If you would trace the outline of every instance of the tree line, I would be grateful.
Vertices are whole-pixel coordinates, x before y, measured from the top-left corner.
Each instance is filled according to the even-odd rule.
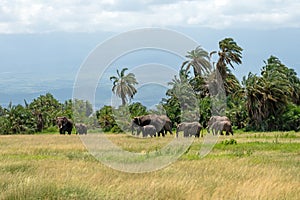
[[[54,119],[58,116],[65,116],[78,122],[85,123],[91,128],[100,126],[104,132],[121,132],[130,126],[130,119],[125,119],[126,116],[134,117],[151,113],[166,114],[175,125],[183,121],[190,121],[197,119],[205,127],[210,117],[214,114],[212,107],[216,103],[213,98],[221,91],[214,91],[211,86],[218,86],[222,83],[225,95],[224,102],[225,106],[220,106],[220,111],[230,119],[234,127],[248,131],[271,131],[276,130],[287,131],[291,130],[300,131],[300,80],[294,69],[287,67],[276,56],[270,56],[264,63],[259,74],[250,73],[239,82],[232,72],[236,65],[242,65],[242,48],[231,38],[225,38],[219,42],[219,49],[209,53],[200,46],[193,50],[187,52],[186,59],[182,64],[177,75],[168,83],[170,87],[155,110],[149,110],[139,102],[131,102],[137,92],[135,87],[138,83],[133,73],[126,74],[127,67],[117,71],[117,75],[110,77],[112,84],[112,90],[122,101],[122,105],[117,108],[106,105],[94,112],[92,106],[88,101],[80,100],[67,100],[62,104],[49,93],[40,96],[29,103],[24,101],[25,106],[9,104],[6,108],[0,107],[0,134],[13,134],[57,131]]]
[[[215,114],[212,109],[212,106],[217,106],[214,98],[220,94],[220,88],[216,87],[222,83],[225,95],[224,102],[225,106],[219,106],[220,112],[229,117],[235,127],[240,129],[243,128],[248,131],[268,131],[279,130],[286,131],[291,130],[300,131],[300,80],[294,69],[290,68],[285,65],[276,57],[271,55],[264,63],[262,67],[259,75],[251,73],[243,77],[241,84],[231,70],[235,70],[235,65],[242,65],[242,48],[231,38],[225,38],[219,42],[219,49],[209,53],[200,46],[193,50],[187,52],[186,58],[181,67],[178,74],[169,83],[170,88],[166,93],[166,98],[163,98],[158,106],[158,111],[163,109],[171,120],[176,124],[180,123],[182,120],[187,121],[197,119],[204,127],[208,121],[209,117]],[[134,87],[137,83],[134,74],[130,73],[126,75],[125,72],[128,68],[123,68],[120,74],[117,69],[118,76],[112,76],[113,84],[112,91],[122,99],[122,107],[129,103],[137,91]],[[212,60],[214,56],[217,56],[216,60]],[[216,92],[213,88],[217,88]]]
[[[6,108],[0,106],[0,134],[31,134],[41,132],[57,132],[58,130],[56,126],[56,117],[61,116],[65,116],[71,119],[75,119],[82,122],[92,125],[94,123],[89,116],[92,115],[93,111],[92,105],[87,101],[81,100],[68,100],[61,104],[57,99],[54,98],[52,94],[48,93],[44,95],[41,95],[29,103],[24,99],[24,106],[20,104],[14,106],[11,102]]]

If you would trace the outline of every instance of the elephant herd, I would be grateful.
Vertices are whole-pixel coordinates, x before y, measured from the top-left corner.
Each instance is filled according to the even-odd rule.
[[[139,135],[141,131],[144,137],[148,136],[148,135],[152,136],[156,136],[156,132],[159,137],[161,133],[163,137],[169,132],[172,134],[172,123],[170,119],[165,115],[158,115],[152,114],[154,115],[147,115],[135,117],[134,118],[131,123],[131,130],[133,135],[135,128],[137,131],[137,135]]]
[[[131,131],[134,136],[135,129],[137,132],[138,137],[142,131],[143,138],[148,136],[153,137],[162,135],[164,137],[168,132],[172,135],[172,123],[170,119],[165,115],[161,115],[151,114],[149,115],[140,116],[132,118],[131,127]],[[230,132],[233,136],[232,126],[230,120],[225,116],[213,116],[209,119],[207,129],[209,134],[211,130],[213,135],[219,135],[217,134],[223,135],[224,130],[228,136]],[[203,126],[198,122],[183,122],[178,124],[176,130],[176,137],[178,137],[179,132],[183,131],[183,137],[203,137],[203,134],[201,134],[201,130],[203,130]]]
[[[150,115],[137,116],[133,118],[131,122],[131,131],[134,136],[135,129],[138,137],[142,131],[142,137],[148,137],[146,136],[154,137],[162,135],[164,137],[168,132],[172,135],[173,134],[172,129],[173,125],[171,120],[165,115],[148,114]],[[207,124],[207,130],[209,134],[211,130],[213,135],[223,135],[223,131],[225,131],[226,135],[233,134],[232,127],[230,120],[225,116],[212,116],[209,120]],[[76,123],[75,126],[71,120],[66,117],[56,117],[56,123],[59,129],[60,134],[71,134],[74,125],[77,134],[87,134],[87,126],[82,123]],[[183,131],[183,137],[203,137],[203,134],[201,134],[203,127],[199,122],[182,122],[177,125],[176,130],[176,137],[178,137],[179,132]]]
[[[59,129],[60,134],[65,134],[67,132],[70,136],[74,125],[72,121],[66,117],[57,117],[56,119],[56,123]],[[79,135],[86,134],[87,134],[87,126],[85,124],[81,123],[76,123],[75,126],[76,134],[81,134]]]

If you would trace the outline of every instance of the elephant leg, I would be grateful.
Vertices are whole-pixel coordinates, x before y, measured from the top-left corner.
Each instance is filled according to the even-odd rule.
[[[164,129],[162,129],[158,132],[158,136],[160,136],[161,133],[162,137],[165,137]]]
[[[215,134],[213,135],[218,135],[219,130],[215,130]]]
[[[183,136],[186,137],[189,135],[185,132],[187,131],[184,131]]]
[[[63,128],[60,129],[60,134],[64,134],[65,136],[65,129]]]

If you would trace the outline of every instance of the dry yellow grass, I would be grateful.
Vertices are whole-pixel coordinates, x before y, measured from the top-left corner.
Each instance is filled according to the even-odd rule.
[[[203,139],[196,139],[189,151],[176,162],[161,170],[153,172],[137,174],[127,173],[114,170],[102,164],[89,155],[78,136],[44,135],[28,135],[0,136],[0,199],[128,199],[300,199],[300,170],[299,133],[295,133],[295,137],[289,138],[278,138],[277,143],[282,146],[277,146],[273,141],[277,133],[272,133],[264,142],[252,145],[247,143],[261,140],[261,138],[252,138],[247,134],[242,134],[231,137],[221,137],[220,140],[235,138],[239,144],[226,146],[216,145],[214,149],[207,157],[200,159],[196,156]],[[163,138],[141,139],[129,137],[125,135],[109,135],[108,137],[115,143],[126,149],[139,152],[143,149],[150,150],[163,146],[174,138],[170,136]],[[293,148],[287,148],[289,144]]]

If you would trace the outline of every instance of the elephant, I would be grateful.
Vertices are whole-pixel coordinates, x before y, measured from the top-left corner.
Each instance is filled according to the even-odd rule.
[[[142,133],[143,137],[147,137],[149,134],[152,138],[153,135],[154,137],[156,133],[156,129],[155,126],[151,125],[144,125],[146,126],[139,127],[138,132],[142,131]]]
[[[160,132],[164,138],[166,132],[169,131],[172,135],[172,125],[171,121],[167,116],[163,115],[158,115],[152,114],[154,115],[147,115],[135,117],[134,118],[132,122],[132,134],[134,129],[135,125],[139,126],[152,125],[155,127],[156,131],[158,134],[158,136],[160,136]]]
[[[222,134],[223,136],[223,131],[226,131],[226,135],[229,135],[230,132],[233,136],[232,126],[230,122],[231,121],[218,121],[214,122],[211,126],[211,127],[213,135],[218,134],[219,131],[221,136]]]
[[[134,118],[131,122],[131,131],[132,135],[134,135],[134,131],[137,130],[137,131],[138,136],[141,130],[140,127],[142,127],[138,125],[134,122]]]
[[[86,135],[87,133],[87,126],[85,124],[81,123],[77,123],[75,124],[76,134],[81,134],[79,135],[84,134]]]
[[[184,137],[192,137],[190,136],[200,137],[200,132],[202,129],[202,127],[200,123],[198,122],[183,122],[177,125],[176,133],[176,137],[178,137],[178,133],[181,131],[185,132],[183,134]]]
[[[66,117],[57,117],[56,119],[56,123],[58,126],[60,134],[65,134],[65,132],[69,132],[68,133],[70,136],[73,128],[73,122],[69,119]]]
[[[217,121],[228,121],[230,122],[229,118],[225,116],[211,116],[207,124],[207,132],[210,133],[210,129],[213,123],[215,123]]]
[[[165,115],[159,115],[159,119],[160,117],[164,122],[165,120],[165,124],[163,128],[164,130],[164,134],[166,135],[168,131],[171,135],[173,135],[172,130],[172,123],[170,119],[170,118]]]

